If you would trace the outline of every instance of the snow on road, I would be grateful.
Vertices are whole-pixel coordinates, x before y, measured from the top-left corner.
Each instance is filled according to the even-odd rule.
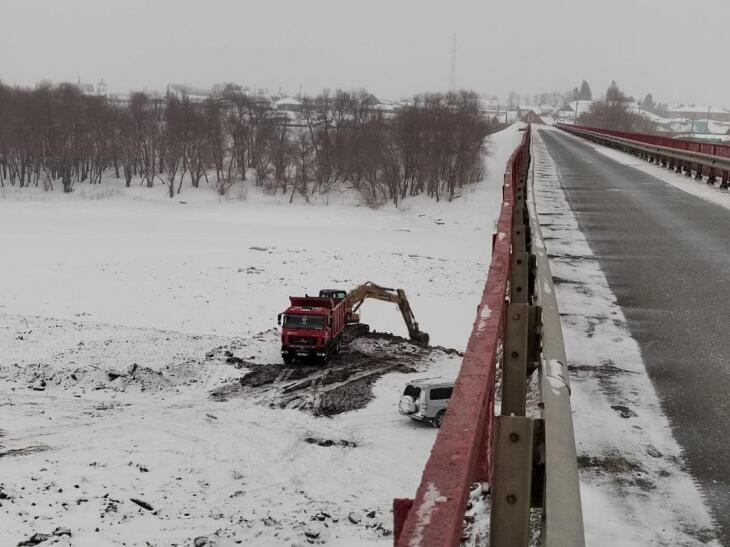
[[[388,373],[374,384],[374,400],[363,409],[321,419],[299,410],[271,408],[263,402],[240,396],[216,403],[208,392],[242,375],[246,370],[205,356],[224,345],[245,362],[266,364],[279,362],[275,320],[290,294],[311,293],[323,287],[349,287],[368,280],[406,289],[420,324],[435,344],[464,349],[482,290],[501,193],[503,166],[522,135],[514,126],[494,136],[488,178],[452,203],[413,199],[400,208],[369,209],[335,201],[327,206],[302,204],[249,191],[246,200],[220,200],[207,190],[187,190],[175,200],[164,199],[164,189],[120,189],[109,182],[97,188],[79,187],[76,197],[4,191],[0,200],[0,255],[3,261],[0,307],[0,545],[14,545],[36,533],[52,533],[57,527],[68,528],[74,536],[51,536],[47,541],[62,545],[190,545],[195,537],[206,536],[220,545],[287,545],[309,543],[341,545],[391,544],[391,498],[415,493],[436,430],[397,415],[397,399],[406,380],[429,376],[455,377],[460,363],[458,356],[437,352],[415,363],[416,374]],[[396,310],[385,303],[367,303],[362,318],[378,330],[406,334]]]
[[[625,152],[584,140],[583,142],[591,146],[598,152],[622,164],[633,167],[685,192],[723,207],[730,209],[730,194],[725,190],[721,190],[702,181],[695,181],[693,177],[688,177],[644,160]]]
[[[547,151],[538,131],[533,141],[536,199],[544,236],[551,258],[551,268],[555,281],[571,375],[572,400],[587,544],[597,546],[644,547],[648,545],[677,546],[720,545],[714,538],[713,524],[698,487],[685,469],[680,448],[674,439],[641,357],[639,346],[631,336],[624,316],[561,188],[560,172]]]

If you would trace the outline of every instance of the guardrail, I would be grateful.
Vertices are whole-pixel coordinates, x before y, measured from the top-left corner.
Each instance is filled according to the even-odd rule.
[[[565,354],[549,264],[535,208],[530,161],[530,127],[509,160],[504,178],[502,210],[492,242],[493,253],[483,294],[449,405],[414,499],[394,499],[395,545],[408,547],[457,546],[461,541],[469,492],[474,482],[490,482],[490,544],[494,547],[527,546],[530,539],[530,514],[536,508],[543,511],[542,544],[551,547],[581,547],[585,545]],[[527,380],[534,371],[538,370],[542,400],[538,418],[526,417]],[[502,396],[500,416],[495,416],[495,387],[498,365],[502,367]]]
[[[619,149],[632,154],[690,177],[694,174],[696,181],[707,177],[707,183],[714,186],[719,176],[721,189],[728,189],[730,185],[730,146],[721,144],[704,143],[661,136],[624,132],[561,124],[557,124],[560,129],[600,144]]]

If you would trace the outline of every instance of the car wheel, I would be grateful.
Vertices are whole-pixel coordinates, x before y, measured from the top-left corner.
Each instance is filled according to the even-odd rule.
[[[442,424],[445,413],[445,412],[446,411],[442,410],[437,413],[437,414],[434,419],[433,418],[432,425],[436,428],[440,428]]]

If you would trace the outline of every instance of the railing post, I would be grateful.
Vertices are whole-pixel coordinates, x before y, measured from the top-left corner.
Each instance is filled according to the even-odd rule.
[[[507,308],[506,331],[504,349],[501,415],[506,416],[512,415],[519,416],[524,416],[526,411],[526,388],[528,348],[529,305],[510,303]]]
[[[697,162],[696,167],[696,171],[695,180],[699,182],[701,182],[703,178],[703,166]]]
[[[495,470],[491,495],[490,536],[490,547],[526,547],[529,542],[529,520],[531,503],[533,450],[533,419],[517,416],[498,416],[496,428]]]
[[[409,512],[413,504],[414,500],[409,498],[395,498],[393,501],[394,534],[394,544],[397,544],[398,540],[400,537],[403,526],[407,518]]]

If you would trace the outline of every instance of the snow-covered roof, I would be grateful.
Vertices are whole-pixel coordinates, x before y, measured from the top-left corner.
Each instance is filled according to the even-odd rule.
[[[730,142],[730,135],[721,134],[705,133],[691,133],[687,132],[682,134],[675,135],[675,139],[684,139],[699,140],[713,142],[724,142],[722,143]]]
[[[386,104],[380,103],[382,104],[377,104],[373,105],[369,108],[371,108],[374,110],[385,111],[392,111],[396,109],[390,104]]]
[[[692,113],[707,114],[708,109],[711,114],[716,113],[726,114],[730,111],[725,108],[713,107],[705,105],[675,105],[669,109],[670,112],[683,113]]]
[[[288,105],[301,106],[302,102],[296,99],[297,98],[289,97],[285,97],[275,102],[275,105],[278,106]]]
[[[535,112],[536,113],[540,112],[541,108],[539,106],[533,105],[520,105],[517,107],[521,110],[531,110]]]
[[[172,83],[168,85],[168,89],[172,91],[181,95],[192,97],[205,98],[211,94],[210,90],[200,88],[196,88],[190,85],[186,84],[180,84]]]
[[[662,117],[647,110],[641,107],[638,103],[633,102],[627,104],[628,111],[639,114],[656,123],[665,124],[669,123],[673,121]]]
[[[580,114],[589,110],[594,101],[592,99],[584,100],[578,100],[570,101],[568,104],[571,108],[574,111],[578,110]]]

